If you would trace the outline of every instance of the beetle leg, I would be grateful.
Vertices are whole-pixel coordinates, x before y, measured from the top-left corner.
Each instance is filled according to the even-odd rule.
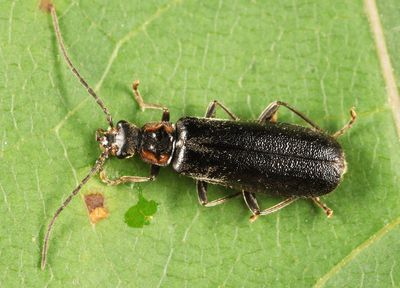
[[[135,80],[132,85],[132,88],[134,93],[135,99],[139,106],[142,111],[144,111],[146,109],[154,109],[163,110],[162,120],[160,121],[169,121],[169,112],[168,108],[158,104],[155,104],[145,103],[138,89],[139,84],[140,84],[139,80]]]
[[[223,203],[230,199],[235,197],[241,194],[241,192],[239,192],[220,198],[217,199],[209,202],[207,196],[207,183],[204,181],[197,180],[196,182],[199,202],[202,206],[208,207],[212,207]]]
[[[108,185],[113,186],[122,184],[127,183],[134,183],[151,181],[155,180],[155,179],[159,172],[160,168],[160,166],[155,165],[151,165],[150,174],[151,175],[147,177],[139,176],[122,176],[118,178],[112,179],[108,178],[108,177],[104,169],[102,169],[100,173],[100,180]]]
[[[325,203],[321,202],[320,197],[312,197],[311,199],[313,200],[316,205],[320,207],[324,211],[328,218],[331,218],[333,215],[333,210],[328,207]]]
[[[250,218],[250,222],[254,222],[260,215],[264,216],[276,212],[289,205],[298,199],[297,197],[289,197],[283,201],[271,207],[264,210],[260,211],[259,215],[252,215]]]
[[[257,201],[256,196],[254,193],[247,192],[243,190],[242,192],[244,200],[247,206],[253,214],[253,216],[252,214],[253,220],[251,221],[255,221],[260,214],[260,208]]]
[[[315,129],[319,131],[323,131],[321,128],[306,116],[293,107],[288,104],[284,102],[278,101],[274,101],[266,107],[260,115],[258,119],[259,123],[262,124],[266,123],[268,121],[276,122],[276,114],[280,106],[284,106],[285,107],[294,113],[306,122]]]
[[[348,130],[350,129],[356,120],[357,116],[356,112],[355,111],[354,106],[352,109],[351,107],[350,114],[351,118],[347,124],[342,128],[332,135],[333,138],[337,138],[342,135]]]
[[[215,115],[217,106],[218,106],[224,110],[233,120],[237,121],[240,119],[234,113],[230,111],[227,107],[216,100],[210,102],[205,115],[206,118],[215,118]]]

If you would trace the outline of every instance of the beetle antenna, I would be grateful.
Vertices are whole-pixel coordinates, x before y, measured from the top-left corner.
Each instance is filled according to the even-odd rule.
[[[50,236],[53,226],[56,220],[60,214],[68,205],[71,201],[74,196],[76,196],[86,182],[103,167],[105,160],[108,158],[109,152],[108,148],[100,155],[95,164],[90,171],[82,180],[79,184],[66,199],[62,204],[56,211],[51,221],[48,226],[43,245],[42,252],[41,269],[44,270],[46,265],[47,255]]]
[[[80,74],[73,64],[69,57],[65,47],[59,26],[58,19],[56,12],[55,6],[50,1],[42,0],[41,7],[51,13],[53,25],[59,47],[62,52],[63,57],[65,61],[71,70],[74,75],[78,78],[81,84],[85,87],[87,91],[95,100],[97,104],[101,107],[103,111],[106,115],[106,119],[110,126],[113,127],[112,117],[105,105],[103,101],[98,97],[94,91]]]

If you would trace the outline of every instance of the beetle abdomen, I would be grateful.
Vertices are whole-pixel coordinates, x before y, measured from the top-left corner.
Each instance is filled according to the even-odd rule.
[[[346,168],[343,151],[338,143],[329,135],[300,126],[282,123],[260,125],[254,122],[239,122],[199,118],[186,117],[179,120],[176,125],[176,149],[172,163],[174,168],[177,172],[197,179],[238,189],[242,189],[253,192],[268,193],[285,196],[298,196],[302,197],[318,196],[328,193],[337,187]]]

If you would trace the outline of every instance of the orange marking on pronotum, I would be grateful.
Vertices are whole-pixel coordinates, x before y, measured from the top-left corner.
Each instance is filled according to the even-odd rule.
[[[158,158],[154,153],[147,150],[142,150],[141,153],[142,158],[151,163],[164,164],[166,164],[168,161],[170,157],[170,155],[168,154],[161,154]]]

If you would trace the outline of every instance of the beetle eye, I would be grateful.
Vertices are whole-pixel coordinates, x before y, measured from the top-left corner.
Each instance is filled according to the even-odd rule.
[[[107,140],[106,141],[111,144],[114,144],[115,140],[115,135],[113,134],[107,134],[106,136]]]
[[[97,129],[95,135],[97,143],[98,142],[102,142],[102,140],[104,137],[104,135],[106,131],[102,129]]]

